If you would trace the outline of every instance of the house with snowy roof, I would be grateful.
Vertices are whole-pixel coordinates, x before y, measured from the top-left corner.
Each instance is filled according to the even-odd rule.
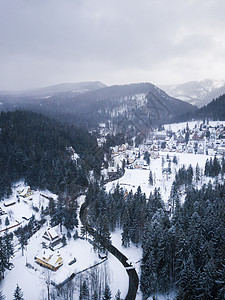
[[[46,249],[41,253],[37,255],[36,255],[35,259],[36,263],[37,263],[42,266],[52,270],[55,271],[59,269],[63,264],[63,261],[58,251],[57,253],[48,249]]]
[[[45,244],[50,247],[50,246],[53,247],[59,243],[61,242],[62,237],[59,229],[57,225],[56,227],[52,228],[53,227],[48,227],[44,233],[42,237],[44,241]]]

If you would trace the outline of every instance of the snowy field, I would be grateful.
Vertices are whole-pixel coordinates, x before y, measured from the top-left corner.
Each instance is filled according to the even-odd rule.
[[[135,169],[126,169],[124,176],[117,180],[110,182],[106,184],[106,189],[108,192],[112,190],[119,184],[124,190],[136,192],[139,185],[148,198],[151,192],[154,192],[155,187],[160,189],[161,195],[166,205],[168,201],[172,184],[175,178],[176,171],[183,166],[184,164],[186,168],[191,164],[194,171],[196,167],[197,163],[204,174],[204,168],[206,160],[211,157],[208,155],[198,154],[178,153],[166,153],[161,151],[159,154],[159,158],[155,159],[151,159],[150,164],[149,170]],[[166,159],[167,155],[168,154],[171,161],[171,166],[172,174],[170,175],[162,174],[162,156],[165,162],[165,167],[168,163]],[[153,186],[149,186],[149,174],[150,170],[152,171],[154,184]],[[175,154],[178,161],[177,165],[172,162]]]

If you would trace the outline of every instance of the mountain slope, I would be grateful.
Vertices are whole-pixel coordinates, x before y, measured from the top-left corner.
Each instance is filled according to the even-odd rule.
[[[193,112],[189,112],[172,118],[172,122],[184,122],[189,120],[208,119],[217,121],[218,120],[225,120],[225,94],[212,101],[207,105]]]
[[[1,110],[23,109],[27,109],[48,115],[62,121],[91,130],[97,130],[99,123],[105,123],[109,134],[121,134],[126,137],[129,141],[134,137],[140,134],[144,135],[155,126],[159,126],[170,121],[175,116],[188,112],[192,112],[197,109],[186,102],[170,97],[163,91],[151,83],[137,83],[139,84],[117,85],[111,86],[98,89],[84,93],[59,93],[50,97],[24,97],[20,96],[8,99],[4,102],[6,98],[0,97],[2,103]]]
[[[45,189],[46,188],[54,192],[71,192],[75,193],[87,185],[87,172],[91,169],[100,170],[102,156],[98,149],[96,139],[85,131],[71,126],[66,126],[56,121],[39,114],[26,111],[15,111],[6,113],[2,112],[0,116],[0,192],[0,198],[6,194],[10,194],[11,184],[19,180],[24,179],[26,183],[33,187]],[[73,153],[73,149],[78,154],[80,159],[75,161],[70,158]]]
[[[165,85],[160,87],[164,90],[172,97],[180,99],[197,106],[201,107],[207,104],[214,99],[225,93],[225,81],[219,81],[208,79],[204,79],[206,80],[196,81],[191,81],[183,84],[175,85]]]
[[[138,115],[140,115],[144,122],[149,122],[153,125],[157,125],[162,123],[177,114],[181,114],[188,111],[193,111],[194,107],[186,102],[175,99],[169,96],[164,92],[152,84],[148,83],[141,83],[139,84],[132,84],[126,85],[105,87],[97,90],[77,95],[69,96],[59,95],[46,99],[42,99],[34,101],[31,107],[41,108],[41,111],[46,112],[62,120],[73,122],[80,126],[85,126],[88,128],[95,128],[99,122],[104,122],[109,121],[116,124],[122,119],[128,119],[134,123],[135,123]]]
[[[207,118],[208,118],[212,120],[225,120],[225,94],[212,101],[206,106],[205,106],[200,109],[194,114],[196,117],[197,118],[202,118],[200,119]]]

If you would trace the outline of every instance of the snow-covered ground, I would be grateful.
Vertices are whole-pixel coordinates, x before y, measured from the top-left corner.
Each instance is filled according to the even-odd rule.
[[[156,188],[160,188],[160,192],[166,205],[170,195],[171,186],[175,178],[176,171],[184,165],[186,168],[191,164],[195,174],[195,168],[198,162],[202,175],[204,172],[205,161],[211,157],[209,155],[168,152],[159,151],[159,158],[150,158],[150,165],[148,169],[126,169],[124,175],[119,179],[106,184],[106,189],[109,193],[118,183],[124,190],[136,192],[139,185],[148,198],[150,193]],[[43,235],[47,227],[47,221],[42,228],[31,237],[25,250],[24,256],[19,248],[17,239],[14,238],[16,252],[12,261],[14,268],[5,272],[5,279],[0,282],[0,289],[6,297],[6,300],[13,298],[13,293],[18,283],[22,289],[25,300],[37,300],[46,299],[47,291],[45,275],[46,270],[35,263],[34,257],[43,250],[41,244]],[[0,208],[6,213],[1,216],[0,233],[7,227],[19,224],[23,226],[28,223],[27,219],[34,214],[36,219],[40,219],[40,212],[47,207],[49,201],[45,196],[56,199],[57,195],[52,194],[48,191],[33,191],[31,196],[23,198],[17,193],[21,190],[23,195],[29,188],[22,182],[15,184],[12,195],[7,199],[0,203]],[[67,238],[67,245],[57,250],[60,254],[63,260],[63,265],[57,272],[51,272],[51,280],[56,283],[60,283],[73,273],[81,271],[101,261],[98,256],[93,250],[92,246],[88,241],[81,239],[74,240],[73,237],[69,241]],[[125,298],[128,288],[128,276],[124,267],[113,255],[109,254],[107,259],[101,266],[107,269],[110,288],[114,297],[119,288],[121,292],[121,298]],[[138,275],[140,275],[140,261],[142,254],[142,249],[133,245],[127,249],[121,245],[121,230],[118,230],[111,234],[113,245],[119,249],[129,260],[136,268]],[[186,127],[186,123],[165,125],[165,129],[171,129],[175,131]],[[171,162],[172,175],[162,173],[163,168],[162,163],[164,160],[164,167],[168,167],[168,163],[167,154]],[[118,155],[115,160],[115,166],[121,166],[123,158]],[[154,186],[149,186],[149,174],[152,171]],[[174,299],[172,293],[165,298],[165,295],[158,296],[158,299]],[[85,195],[78,198],[78,205],[81,206],[85,199]],[[202,176],[199,186],[210,180]],[[187,122],[190,129],[195,127],[196,122]],[[138,289],[137,300],[142,300],[141,292]],[[174,156],[177,156],[178,164],[173,163]],[[210,126],[216,126],[218,122],[210,122]],[[76,258],[76,262],[71,265],[67,264]],[[14,202],[16,204],[9,206],[3,205],[5,204]],[[6,225],[6,217],[8,217],[10,224]],[[80,222],[77,230],[80,236]],[[13,231],[19,227],[16,227],[9,230]],[[78,280],[75,275],[74,281]],[[30,267],[26,267],[27,262]],[[66,234],[65,228],[63,232]]]
[[[199,128],[199,125],[203,122],[201,120],[197,121],[191,121],[178,123],[168,124],[164,125],[165,129],[168,130],[172,130],[174,132],[178,132],[176,131],[181,130],[185,129],[187,124],[188,124],[189,130],[194,129],[196,124],[197,124]],[[225,125],[225,121],[209,121],[209,125],[213,127],[217,126],[218,125],[222,125],[223,123],[223,127]]]
[[[41,243],[43,235],[48,226],[47,222],[43,227],[34,234],[29,240],[24,252],[24,256],[22,256],[22,252],[17,242],[16,243],[14,258],[12,260],[14,267],[12,270],[5,272],[5,279],[0,282],[0,290],[2,290],[7,300],[13,299],[13,294],[17,284],[22,288],[25,300],[30,299],[35,300],[46,299],[47,292],[46,279],[46,269],[37,264],[34,259],[35,256],[43,251]],[[63,259],[63,265],[56,272],[50,271],[51,275],[51,280],[57,284],[62,282],[73,273],[76,273],[102,261],[94,251],[92,245],[87,241],[79,238],[75,240],[71,236],[71,239],[67,240],[67,245],[61,248],[61,244],[55,247]],[[102,264],[107,271],[107,276],[109,279],[109,284],[113,295],[115,295],[119,288],[121,292],[121,297],[125,298],[128,288],[128,276],[124,267],[113,255],[109,254],[108,259]],[[32,205],[21,202],[9,207],[13,216],[22,215],[24,207],[29,213],[33,212]],[[37,196],[40,192],[33,191],[33,201],[35,201],[35,205],[39,204],[39,201],[44,201],[45,207],[48,201],[46,198]],[[84,200],[84,196],[78,197],[78,204],[81,205]],[[68,264],[76,257],[76,262],[71,265]],[[16,189],[13,193],[12,197],[16,197]],[[80,221],[79,223],[78,232],[80,231]],[[66,233],[64,227],[62,233]],[[49,192],[47,196],[52,196]],[[15,237],[13,241],[18,241]],[[76,281],[76,275],[73,280]],[[26,266],[28,263],[29,267]]]
[[[167,153],[161,151],[159,154],[159,158],[155,159],[151,159],[149,170],[137,169],[126,169],[125,174],[120,179],[110,182],[106,184],[106,189],[108,192],[116,187],[118,183],[124,190],[136,192],[139,185],[148,198],[151,192],[154,192],[154,188],[160,188],[161,195],[165,203],[169,202],[168,201],[172,184],[175,178],[176,171],[183,165],[187,168],[191,164],[195,172],[196,165],[198,164],[200,168],[204,171],[205,161],[211,157],[206,155],[200,154],[176,153]],[[162,174],[162,156],[165,162],[165,167],[168,163],[166,160],[167,154],[168,154],[171,161],[171,166],[172,174],[170,175]],[[149,186],[149,174],[150,170],[152,171],[154,184],[153,186]],[[175,154],[178,161],[177,165],[172,162]]]
[[[49,200],[45,197],[51,197],[56,200],[57,195],[53,194],[48,191],[32,191],[31,196],[23,197],[19,195],[24,195],[27,191],[29,187],[24,184],[24,182],[19,182],[13,187],[13,191],[12,195],[8,198],[4,199],[4,201],[0,202],[0,207],[6,214],[2,215],[1,218],[0,231],[6,229],[4,228],[9,228],[15,225],[22,226],[28,223],[28,221],[34,214],[36,219],[40,219],[41,208],[45,209],[47,207]],[[8,217],[10,223],[6,227],[5,222],[7,217]],[[9,206],[4,206],[10,203],[16,203]],[[17,228],[13,228],[8,231],[13,231]]]

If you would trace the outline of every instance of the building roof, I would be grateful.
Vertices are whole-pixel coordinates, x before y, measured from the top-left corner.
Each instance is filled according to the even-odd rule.
[[[57,253],[52,251],[48,249],[45,249],[43,252],[35,256],[36,261],[37,259],[55,268],[57,268],[62,265],[62,261],[63,261],[58,251],[57,252]]]
[[[57,232],[55,228],[48,227],[43,236],[43,237],[51,242],[52,242],[60,238],[61,238],[60,234]]]

